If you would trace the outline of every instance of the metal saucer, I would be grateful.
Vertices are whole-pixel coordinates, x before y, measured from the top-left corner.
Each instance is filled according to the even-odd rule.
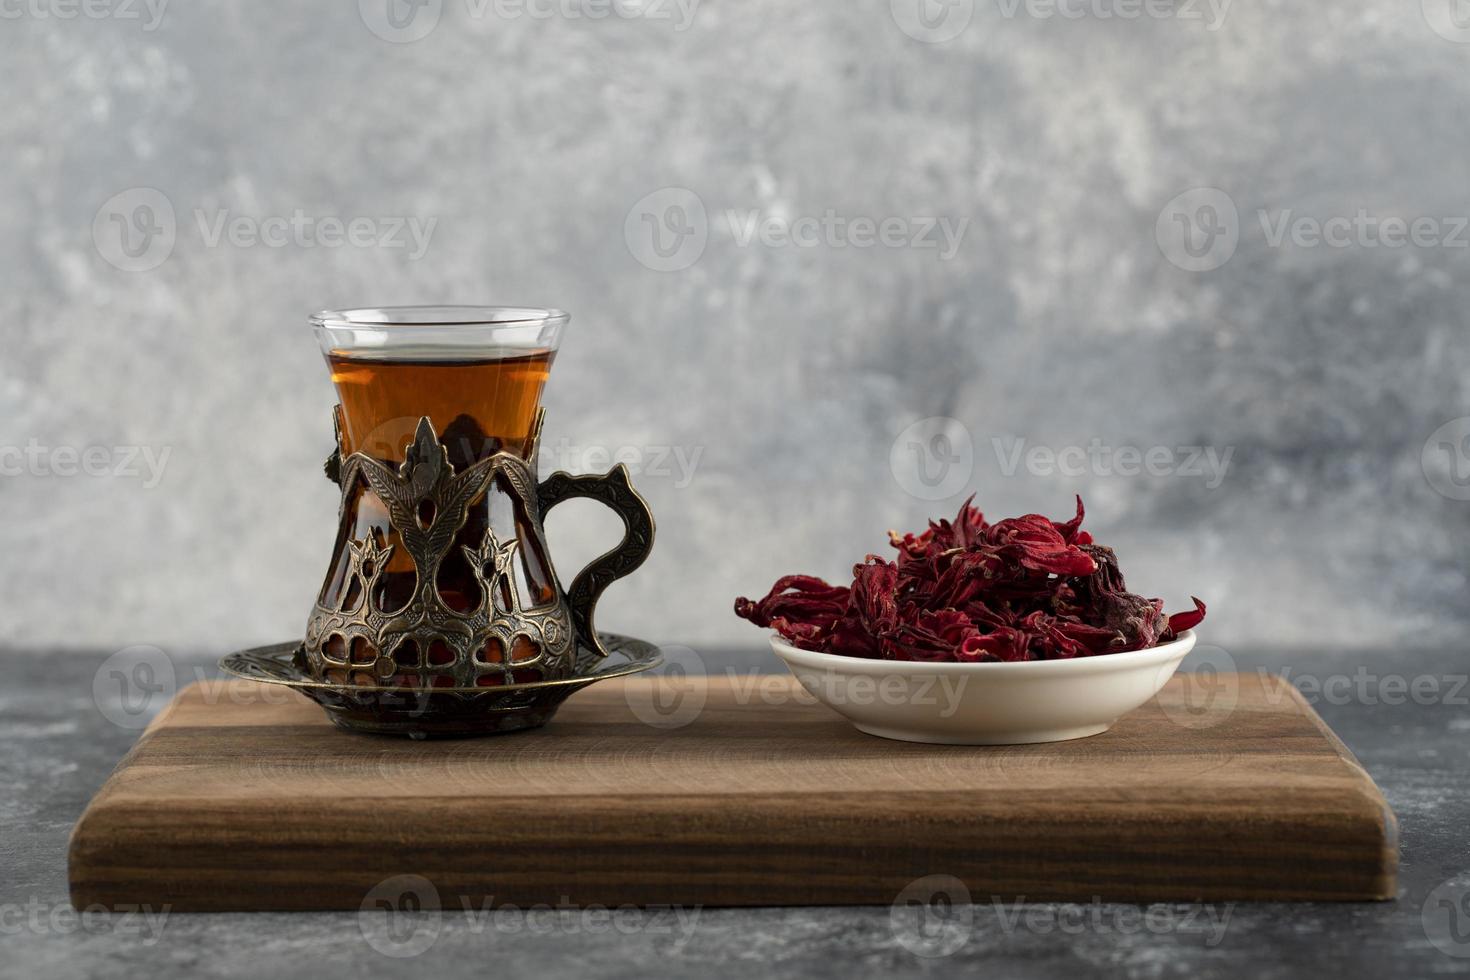
[[[658,647],[645,641],[612,633],[597,634],[610,655],[604,658],[587,646],[578,646],[575,677],[483,688],[393,688],[335,684],[314,679],[307,670],[300,643],[282,643],[233,653],[221,659],[220,669],[236,678],[290,687],[321,705],[335,725],[350,731],[390,735],[404,735],[417,739],[485,736],[539,727],[549,721],[563,701],[581,688],[601,680],[630,675],[658,666],[663,661]]]

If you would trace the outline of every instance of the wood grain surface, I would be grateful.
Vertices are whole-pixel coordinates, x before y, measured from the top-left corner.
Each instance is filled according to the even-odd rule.
[[[1066,743],[1001,747],[930,746],[888,741],[859,733],[783,676],[639,678],[603,682],[573,697],[545,729],[467,741],[425,742],[344,733],[331,726],[317,707],[294,693],[238,680],[191,685],[158,717],[94,799],[72,834],[69,873],[75,906],[148,904],[180,911],[356,909],[383,880],[408,873],[428,878],[444,905],[670,904],[718,906],[888,903],[924,875],[953,875],[976,900],[1367,900],[1393,897],[1397,859],[1396,820],[1370,778],[1290,685],[1270,675],[1218,675],[1207,699],[1189,674],[1175,677],[1158,697],[1102,735]]]

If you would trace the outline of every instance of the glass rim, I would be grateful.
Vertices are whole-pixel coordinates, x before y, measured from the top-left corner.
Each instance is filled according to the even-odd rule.
[[[554,308],[507,306],[445,305],[410,305],[321,310],[309,316],[309,324],[318,330],[364,328],[375,330],[409,329],[428,327],[521,327],[565,324],[570,318],[567,312]]]

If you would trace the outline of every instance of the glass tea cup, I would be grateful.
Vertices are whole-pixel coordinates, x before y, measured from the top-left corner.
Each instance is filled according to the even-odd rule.
[[[337,389],[338,447],[327,468],[342,493],[338,532],[329,569],[308,623],[304,652],[311,674],[328,682],[366,687],[457,689],[531,684],[574,676],[580,650],[606,655],[592,625],[592,610],[602,589],[643,562],[652,543],[653,523],[646,504],[630,486],[625,466],[599,476],[556,474],[538,485],[533,472],[542,416],[540,399],[569,315],[553,309],[436,306],[325,311],[310,318]],[[542,516],[554,504],[575,495],[602,500],[625,522],[625,540],[562,588],[547,551]]]

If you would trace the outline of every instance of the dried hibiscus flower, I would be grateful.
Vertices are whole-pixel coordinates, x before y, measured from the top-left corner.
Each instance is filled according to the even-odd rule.
[[[813,576],[785,575],[762,600],[736,599],[735,613],[759,626],[772,628],[795,647],[849,656],[914,661],[1004,662],[1062,659],[1144,649],[1172,640],[1204,619],[1205,605],[1195,598],[1195,609],[1165,617],[1162,601],[1128,593],[1112,550],[1097,544],[1081,526],[1084,510],[1079,496],[1075,517],[1061,524],[1035,514],[988,523],[968,499],[953,521],[939,520],[918,535],[890,533],[896,562],[872,555],[855,567],[851,586],[835,586]]]

